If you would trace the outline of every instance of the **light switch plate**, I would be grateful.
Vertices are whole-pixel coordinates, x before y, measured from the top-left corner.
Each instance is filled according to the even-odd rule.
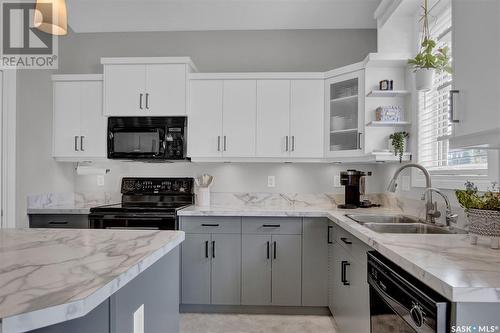
[[[334,185],[332,186],[337,187],[341,187],[340,179],[340,175],[335,175],[334,178]]]
[[[268,176],[267,185],[268,187],[273,188],[276,186],[275,177],[276,176]]]
[[[97,178],[97,186],[104,186],[105,182],[104,177],[104,175],[98,175]]]

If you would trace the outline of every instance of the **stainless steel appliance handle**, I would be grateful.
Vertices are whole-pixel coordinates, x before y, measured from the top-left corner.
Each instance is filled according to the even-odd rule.
[[[78,137],[79,136],[75,135],[75,151],[78,151]]]
[[[143,102],[143,93],[140,93],[139,103],[139,107],[142,111],[143,109],[143,104],[142,106]]]
[[[80,147],[81,151],[84,151],[84,140],[85,136],[80,136]]]
[[[455,107],[454,96],[460,92],[459,90],[450,90],[450,96],[449,105],[450,111],[449,109],[450,121],[452,123],[459,123],[460,121],[461,120],[455,119]]]
[[[146,99],[145,104],[146,109],[150,110],[148,109],[150,109],[149,102],[149,95],[151,94],[147,93],[144,95],[146,95]]]

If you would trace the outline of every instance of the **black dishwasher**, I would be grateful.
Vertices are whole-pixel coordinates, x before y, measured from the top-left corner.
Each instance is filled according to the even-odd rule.
[[[368,283],[370,287],[370,311],[371,333],[430,333],[434,332],[443,333],[448,332],[450,316],[450,305],[449,301],[384,257],[377,252],[368,252]]]

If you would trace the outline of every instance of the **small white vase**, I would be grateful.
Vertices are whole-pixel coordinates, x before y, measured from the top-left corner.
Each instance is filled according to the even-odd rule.
[[[434,69],[427,69],[421,68],[423,69],[420,69],[415,72],[415,76],[416,90],[419,91],[428,91],[432,89],[434,76]]]
[[[210,202],[211,204],[210,197],[210,188],[208,187],[200,187],[198,188],[197,199],[197,206],[202,207],[210,207]]]

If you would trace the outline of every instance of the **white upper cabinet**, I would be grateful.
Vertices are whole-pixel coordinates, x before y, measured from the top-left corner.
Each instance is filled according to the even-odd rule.
[[[290,80],[259,80],[257,83],[257,157],[273,158],[288,157],[290,152],[291,144],[289,135],[290,129]]]
[[[188,117],[188,157],[222,157],[222,111],[223,89],[223,81],[219,80],[191,80],[190,87],[190,109]]]
[[[323,136],[322,127],[323,129],[324,107],[324,80],[291,80],[291,87],[290,120],[290,131],[291,141],[290,146],[291,156],[301,158],[322,158],[324,153]]]
[[[256,80],[224,80],[223,87],[223,123],[222,148],[224,157],[247,157],[255,156],[256,144]]]
[[[63,160],[74,161],[91,158],[106,158],[106,119],[102,114],[102,75],[55,75],[53,79],[53,154],[55,158]]]
[[[327,152],[327,157],[352,156],[363,155],[364,115],[365,111],[363,102],[364,98],[364,91],[363,70],[341,75],[326,80],[326,115],[325,119]]]
[[[454,148],[484,145],[500,148],[500,63],[500,3],[496,0],[453,0],[452,5],[452,26],[453,64],[454,68],[453,81],[453,89],[458,91],[452,95],[454,108],[450,113],[450,118],[454,120],[452,138],[450,138],[450,146]]]
[[[100,60],[104,66],[104,114],[110,116],[181,116],[186,115],[186,109],[188,94],[187,74],[195,69],[189,58],[181,57],[179,58],[104,58]]]

